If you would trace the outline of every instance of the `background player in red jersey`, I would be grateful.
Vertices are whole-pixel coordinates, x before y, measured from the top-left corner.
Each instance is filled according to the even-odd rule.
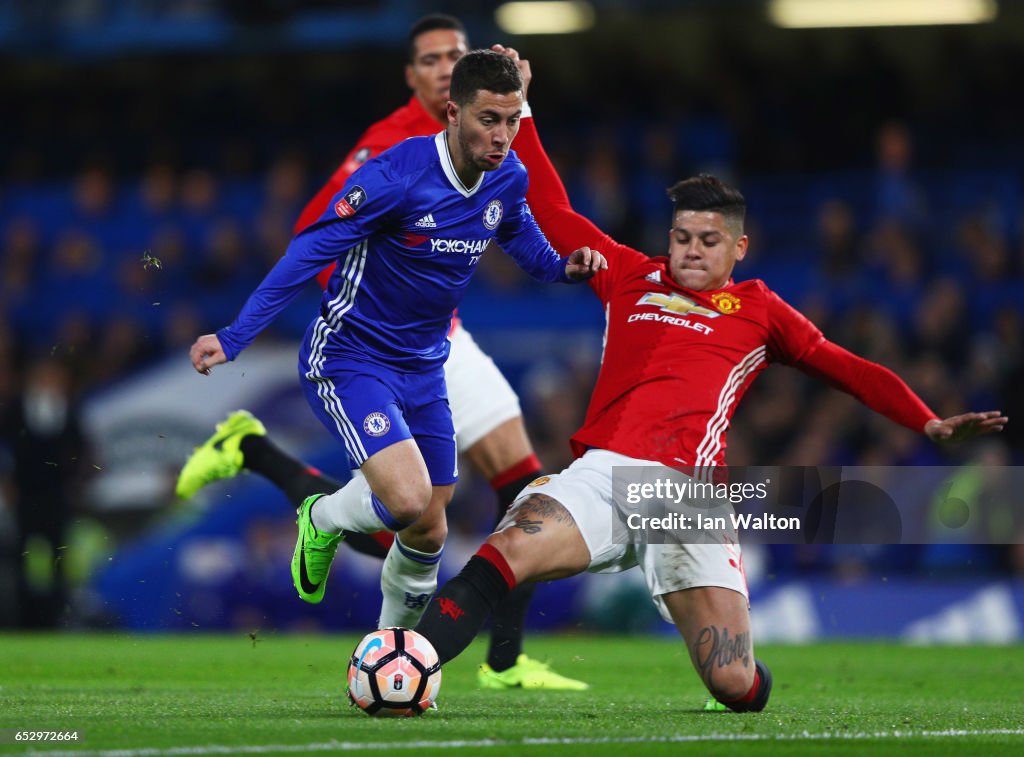
[[[459,450],[488,479],[498,498],[498,518],[502,516],[520,489],[541,474],[541,465],[527,436],[517,396],[491,359],[477,345],[458,319],[453,317],[450,356],[444,368]],[[456,18],[439,14],[423,17],[411,27],[409,35],[409,60],[405,68],[406,81],[413,93],[407,103],[368,128],[330,179],[302,211],[294,227],[295,234],[318,219],[326,205],[354,171],[366,161],[407,138],[435,134],[444,128],[453,65],[469,49],[464,28]],[[190,497],[209,482],[236,475],[243,467],[261,474],[281,488],[297,506],[310,494],[335,490],[342,486],[282,451],[267,436],[262,423],[246,411],[238,411],[217,427],[217,432],[193,453],[181,472],[177,487],[178,496]],[[522,653],[524,623],[534,585],[524,585],[504,601],[495,613],[487,662],[480,667],[479,682],[482,687],[499,689],[516,687],[579,690],[588,685],[558,674]],[[361,552],[384,558],[393,535],[385,531],[375,537],[347,532],[345,543]],[[323,284],[330,277],[330,268],[318,277]]]
[[[560,474],[542,477],[525,488],[502,523],[460,573],[439,591],[416,628],[434,644],[443,663],[463,651],[501,597],[524,582],[566,577],[583,571],[614,572],[640,565],[655,606],[683,637],[694,666],[713,697],[735,711],[760,711],[771,692],[771,673],[754,655],[742,558],[738,544],[616,544],[613,539],[612,466],[683,466],[695,471],[723,463],[727,428],[735,406],[758,373],[773,362],[788,363],[856,397],[871,408],[935,441],[956,441],[1001,430],[1008,420],[997,411],[964,414],[940,420],[896,374],[830,343],[815,326],[759,280],[733,282],[732,269],[746,254],[749,241],[744,232],[745,199],[738,190],[709,175],[678,182],[670,191],[674,205],[667,257],[653,258],[616,242],[571,209],[564,187],[539,142],[532,118],[525,118],[515,148],[531,173],[530,203],[542,229],[559,251],[585,244],[604,253],[610,264],[605,276],[589,283],[607,310],[606,349],[584,425],[571,441],[578,460]]]

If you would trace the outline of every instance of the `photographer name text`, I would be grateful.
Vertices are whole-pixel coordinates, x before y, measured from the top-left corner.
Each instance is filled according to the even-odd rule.
[[[728,516],[686,515],[672,513],[659,517],[643,516],[637,513],[631,513],[626,520],[626,525],[630,530],[695,531],[716,531],[735,530],[770,531],[801,530],[800,518],[794,517],[780,517],[773,514],[756,515],[748,513],[740,514],[732,513]]]

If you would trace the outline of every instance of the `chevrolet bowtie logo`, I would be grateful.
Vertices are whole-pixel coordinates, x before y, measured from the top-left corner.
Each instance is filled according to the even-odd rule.
[[[721,313],[697,304],[693,301],[679,294],[653,293],[647,293],[638,300],[637,305],[647,305],[657,307],[663,311],[678,315],[698,315],[713,318],[719,317]]]

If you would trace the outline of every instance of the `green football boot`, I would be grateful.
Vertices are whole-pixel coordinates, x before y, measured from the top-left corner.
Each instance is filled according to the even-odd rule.
[[[513,688],[576,691],[589,689],[589,684],[563,676],[551,670],[549,665],[533,659],[524,654],[519,654],[515,665],[503,671],[495,671],[486,663],[481,664],[478,671],[478,684],[482,689],[509,689]]]
[[[318,531],[312,522],[310,514],[313,504],[325,494],[318,494],[305,498],[297,511],[298,536],[291,565],[291,569],[294,585],[301,599],[314,604],[322,602],[329,570],[337,550],[338,544],[345,538],[340,534],[334,535]]]
[[[245,436],[252,435],[266,436],[266,429],[258,419],[246,410],[237,410],[221,423],[217,424],[215,433],[200,446],[195,449],[180,472],[176,486],[176,496],[185,499],[190,498],[206,485],[214,481],[234,477],[243,469],[244,457],[239,445]]]
[[[703,707],[703,711],[708,712],[725,712],[729,711],[729,708],[714,698],[709,696]]]

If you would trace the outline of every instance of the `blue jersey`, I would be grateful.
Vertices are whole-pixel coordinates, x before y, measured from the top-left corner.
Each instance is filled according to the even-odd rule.
[[[531,276],[545,282],[567,281],[564,261],[541,233],[525,201],[528,178],[525,168],[513,151],[496,171],[484,172],[474,187],[465,187],[455,172],[444,131],[432,137],[411,137],[363,165],[349,179],[318,220],[293,239],[286,252],[247,301],[234,323],[217,333],[227,358],[234,359],[298,293],[308,280],[333,261],[338,263],[322,298],[319,329],[324,351],[332,356],[368,361],[403,370],[424,370],[442,365],[449,352],[448,332],[451,316],[461,299],[472,274],[493,238]]]

